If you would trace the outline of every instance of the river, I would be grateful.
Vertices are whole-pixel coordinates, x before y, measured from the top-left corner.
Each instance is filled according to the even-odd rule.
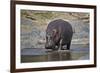
[[[21,61],[22,63],[35,62],[40,62],[55,61],[62,61],[77,60],[88,60],[89,58],[89,45],[77,44],[72,44],[71,47],[70,51],[66,50],[54,51],[47,51],[46,49],[42,48],[29,48],[21,49]]]

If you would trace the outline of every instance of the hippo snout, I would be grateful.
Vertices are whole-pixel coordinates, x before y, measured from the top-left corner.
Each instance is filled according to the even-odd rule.
[[[45,47],[46,49],[50,49],[54,48],[54,46],[46,44]]]
[[[47,44],[46,43],[45,48],[48,49],[53,48]]]

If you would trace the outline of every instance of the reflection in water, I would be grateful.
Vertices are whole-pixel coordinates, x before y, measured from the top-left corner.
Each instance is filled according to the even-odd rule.
[[[71,60],[70,52],[65,52],[67,51],[63,52],[65,51],[62,52],[54,51],[52,52],[47,52],[47,54],[45,55],[26,55],[22,56],[21,61],[22,62],[38,62],[51,61],[60,61],[67,60]]]
[[[22,55],[21,58],[21,62],[25,62],[23,63],[28,62],[41,62],[54,61],[65,61],[66,59],[66,61],[70,60],[74,60],[83,59],[81,60],[89,59],[89,54],[84,52],[80,52],[76,53],[77,52],[65,52],[67,51],[63,52],[59,52],[55,51],[57,52],[48,52],[47,54],[43,55]]]
[[[89,49],[88,45],[83,46],[85,45],[76,46],[78,45],[73,45],[71,50],[69,51],[65,50],[57,51],[46,51],[46,49],[40,49],[42,48],[38,49],[28,48],[29,49],[25,48],[27,49],[22,49],[21,52],[21,61],[22,63],[31,62],[41,62],[56,61],[61,61],[76,60],[88,60],[89,58]],[[77,47],[79,48],[74,48]]]
[[[70,52],[60,52],[54,51],[56,52],[53,52],[47,55],[48,57],[48,61],[57,61],[66,60],[70,60],[71,59],[70,54]]]

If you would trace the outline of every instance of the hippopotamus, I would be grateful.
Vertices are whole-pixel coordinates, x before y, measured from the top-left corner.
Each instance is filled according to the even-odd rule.
[[[66,50],[70,50],[70,47],[73,34],[73,30],[71,24],[69,22],[62,19],[58,19],[51,21],[48,25],[46,31],[46,39],[45,48],[48,49],[56,50],[54,49],[58,50],[62,50],[64,45],[66,45]]]

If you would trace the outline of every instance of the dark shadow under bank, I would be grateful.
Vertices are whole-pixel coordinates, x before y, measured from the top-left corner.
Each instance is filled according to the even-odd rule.
[[[49,51],[49,52],[45,49],[41,48],[43,49],[39,48],[35,49],[36,48],[26,48],[21,50],[21,63],[36,62],[41,62],[56,61],[63,61],[78,60],[88,60],[89,58],[89,45],[77,44],[73,44],[71,47],[70,51],[63,50],[59,51]]]

